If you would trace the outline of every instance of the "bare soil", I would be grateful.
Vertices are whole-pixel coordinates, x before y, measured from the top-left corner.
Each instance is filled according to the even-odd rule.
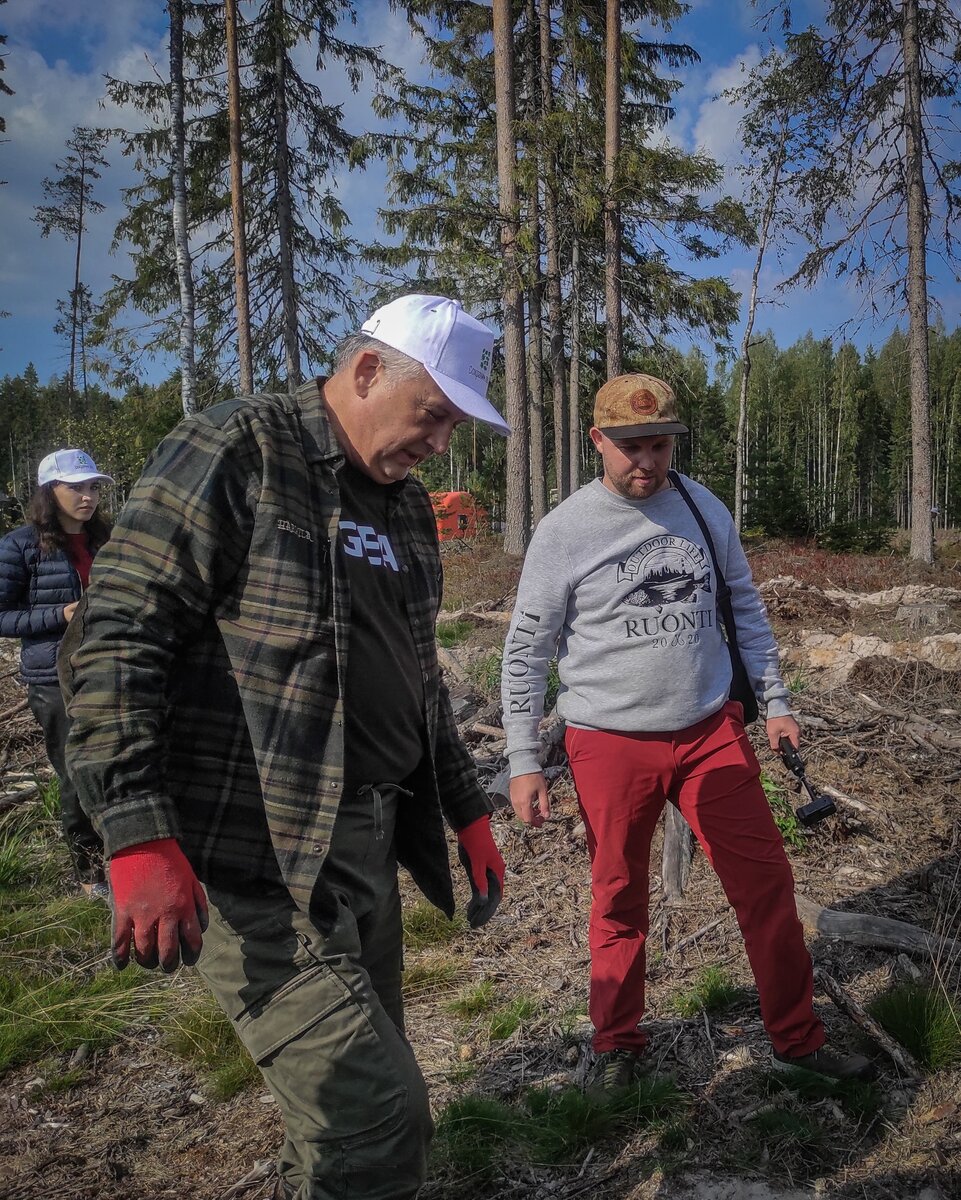
[[[495,1185],[451,1178],[439,1162],[421,1196],[529,1200],[576,1196],[633,1200],[800,1200],[819,1195],[881,1200],[944,1200],[961,1195],[961,1071],[939,1071],[911,1083],[876,1046],[883,1106],[875,1116],[857,1120],[829,1098],[811,1101],[772,1089],[765,1068],[768,1052],[745,955],[732,913],[703,855],[696,853],[685,903],[668,911],[661,903],[657,845],[653,865],[647,1026],[653,1034],[652,1069],[672,1075],[687,1099],[668,1152],[663,1127],[605,1140],[560,1167],[519,1162],[499,1168]],[[527,831],[500,809],[493,825],[508,867],[504,902],[488,927],[460,935],[443,951],[458,964],[458,984],[408,1001],[408,1031],[438,1112],[469,1093],[514,1100],[531,1084],[580,1084],[590,1064],[587,996],[589,873],[583,831],[569,777],[555,783],[553,820],[541,831]],[[822,905],[894,917],[961,939],[961,790],[958,757],[910,736],[897,716],[875,711],[861,697],[866,694],[889,710],[922,715],[949,733],[961,734],[961,677],[866,660],[843,688],[820,690],[816,673],[801,673],[797,703],[805,734],[810,777],[857,800],[789,850],[800,893]],[[222,1104],[206,1096],[201,1078],[162,1048],[158,1030],[137,1034],[86,1060],[79,1084],[54,1096],[37,1087],[38,1066],[12,1070],[0,1082],[0,1196],[8,1200],[160,1200],[166,1198],[253,1200],[268,1194],[265,1183],[234,1187],[249,1170],[275,1153],[283,1135],[275,1104],[259,1085]],[[773,546],[752,553],[756,580],[789,574],[810,584],[873,592],[912,577],[911,568],[896,558],[872,559]],[[862,1003],[917,971],[930,979],[932,962],[810,935],[812,957]],[[447,551],[448,606],[459,609],[485,599],[506,608],[517,568],[489,545]],[[782,646],[789,647],[801,628],[874,632],[894,614],[840,609],[817,593],[797,592],[769,609]],[[537,1014],[504,1040],[491,1041],[482,1020],[464,1021],[444,1007],[460,986],[490,978],[505,1001],[522,995],[534,1001]],[[722,965],[745,991],[720,1018],[679,1018],[675,998],[710,964]],[[6,773],[43,767],[42,747],[27,712],[7,716],[0,731],[0,769]],[[760,1135],[754,1122],[771,1107],[814,1118],[822,1133],[812,1140]],[[816,1000],[832,1045],[841,1050],[865,1049],[864,1035],[821,993]],[[482,657],[503,637],[504,625],[479,620],[462,652],[464,660]],[[8,712],[22,698],[7,645],[0,666],[0,712]],[[756,725],[751,732],[765,771],[788,788],[790,782]],[[925,580],[940,586],[961,587],[951,556]],[[958,988],[961,963],[936,964],[948,986]],[[408,968],[438,957],[436,949],[408,953]],[[198,984],[185,970],[170,985],[187,993]],[[953,607],[948,629],[961,632],[961,607]],[[65,1061],[44,1066],[46,1073],[70,1070]],[[484,738],[474,735],[475,751],[484,754]],[[405,880],[405,901],[418,898]]]

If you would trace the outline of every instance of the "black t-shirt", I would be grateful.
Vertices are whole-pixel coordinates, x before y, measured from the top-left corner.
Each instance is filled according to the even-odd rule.
[[[342,509],[337,549],[347,573],[351,599],[351,612],[345,697],[345,768],[352,784],[402,782],[416,769],[423,754],[425,732],[423,688],[421,670],[405,606],[399,563],[389,537],[388,505],[392,487],[378,484],[346,462],[339,473]]]

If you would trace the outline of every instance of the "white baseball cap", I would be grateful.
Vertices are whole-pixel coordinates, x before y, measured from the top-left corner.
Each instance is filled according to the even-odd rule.
[[[114,482],[113,478],[99,471],[91,457],[81,449],[61,449],[45,456],[40,463],[38,469],[38,482],[40,486],[55,482],[78,483],[93,479],[102,480],[110,483]]]
[[[438,296],[415,294],[401,297],[377,309],[361,327],[362,331],[420,363],[453,404],[465,414],[488,424],[505,436],[511,432],[510,426],[486,397],[493,357],[494,335],[486,326],[467,313],[458,301]]]

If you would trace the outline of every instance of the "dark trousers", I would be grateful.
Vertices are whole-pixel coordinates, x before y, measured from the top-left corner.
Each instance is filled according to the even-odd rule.
[[[759,779],[760,768],[744,730],[740,705],[731,701],[716,715],[674,734],[620,733],[569,728],[565,738],[586,832],[592,867],[590,1014],[596,1030],[593,1046],[599,1052],[622,1047],[641,1051],[648,1037],[638,1026],[644,1012],[645,944],[648,928],[649,860],[653,830],[666,802],[674,802],[694,831],[734,908],[757,985],[763,1022],[776,1052],[804,1056],[824,1044],[824,1030],[813,1009],[813,969],[796,912],[792,872]]]
[[[80,805],[76,790],[71,781],[65,765],[64,750],[70,725],[59,686],[40,684],[28,684],[28,704],[43,732],[47,758],[59,778],[61,815],[64,835],[78,880],[83,883],[96,883],[104,880],[103,861],[103,844]]]
[[[325,934],[282,893],[239,896],[209,886],[210,922],[198,968],[261,1070],[283,1116],[287,1136],[277,1164],[288,1195],[299,1200],[412,1200],[425,1178],[427,1150],[433,1130],[424,1080],[404,1035],[401,991],[402,935],[394,839],[397,791],[345,788],[323,874],[337,901],[337,917]]]

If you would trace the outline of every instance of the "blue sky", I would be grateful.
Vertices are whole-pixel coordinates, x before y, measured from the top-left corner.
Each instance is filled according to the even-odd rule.
[[[143,77],[166,64],[165,12],[162,0],[101,0],[84,5],[74,0],[10,0],[0,8],[0,29],[8,35],[6,81],[16,93],[0,100],[7,123],[7,143],[0,146],[0,177],[9,183],[0,189],[0,307],[12,314],[0,323],[0,375],[19,374],[31,360],[44,380],[66,368],[66,352],[51,328],[57,319],[56,300],[67,295],[72,280],[72,247],[55,235],[43,240],[31,217],[41,198],[41,179],[52,174],[74,124],[138,124],[138,114],[103,108],[103,76]],[[694,46],[702,62],[680,72],[684,85],[677,97],[677,116],[668,129],[669,137],[687,148],[708,151],[731,172],[726,189],[737,191],[734,169],[740,159],[736,112],[717,94],[741,81],[743,64],[753,65],[768,40],[755,23],[755,9],[745,0],[694,0],[689,13],[674,27],[671,37]],[[817,337],[832,334],[857,311],[861,299],[843,284],[830,281],[811,292],[797,290],[760,310],[758,328],[771,328],[784,346],[811,329]],[[119,189],[135,181],[129,164],[110,149],[110,165],[96,191],[107,210],[91,220],[85,243],[83,276],[96,296],[106,288],[112,273],[124,271],[123,251],[110,255],[111,234],[120,210]],[[386,56],[412,76],[425,75],[420,53],[400,15],[390,11],[387,0],[359,0],[355,39],[383,46]],[[338,185],[357,234],[374,233],[376,208],[383,200],[383,172],[376,170],[361,174],[344,171]],[[372,123],[366,94],[353,95],[341,76],[324,81],[329,98],[344,101],[348,124],[358,131]],[[744,249],[697,271],[724,274],[738,290],[746,290],[753,264],[753,251]],[[959,322],[961,289],[950,273],[939,268],[931,286],[950,328]],[[864,324],[853,336],[858,345],[879,344],[897,321],[889,319],[879,326]],[[783,269],[772,259],[762,277],[762,294],[769,296]],[[795,12],[816,21],[824,5],[817,0],[802,0]],[[155,364],[153,378],[163,377],[169,364]]]

